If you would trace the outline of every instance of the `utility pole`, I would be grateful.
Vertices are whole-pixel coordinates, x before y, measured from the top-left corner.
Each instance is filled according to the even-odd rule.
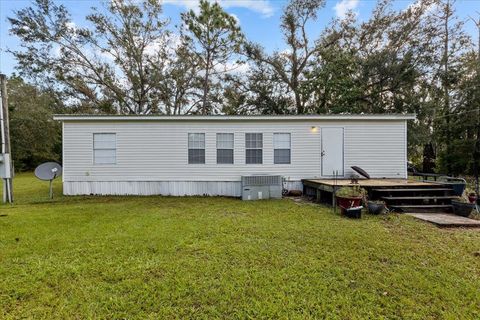
[[[4,167],[0,175],[3,179],[3,203],[13,203],[13,191],[12,174],[11,151],[9,128],[8,102],[7,91],[7,79],[4,74],[0,74],[0,90],[1,100],[0,117],[1,151],[1,159],[0,167]]]

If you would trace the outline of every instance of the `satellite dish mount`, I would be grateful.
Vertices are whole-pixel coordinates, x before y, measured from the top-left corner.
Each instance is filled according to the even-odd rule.
[[[49,195],[50,199],[53,199],[53,180],[58,177],[62,176],[62,169],[61,165],[55,162],[47,162],[38,166],[35,170],[35,175],[38,179],[46,181],[49,181]]]

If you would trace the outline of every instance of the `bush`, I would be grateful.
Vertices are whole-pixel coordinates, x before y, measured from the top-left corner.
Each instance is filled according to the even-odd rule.
[[[12,157],[14,162],[15,169],[19,171],[32,170],[39,164],[45,161],[61,161],[61,124],[53,120],[54,106],[58,103],[53,94],[41,91],[35,87],[26,83],[21,78],[13,77],[8,80],[9,110]]]
[[[337,193],[335,193],[337,197],[351,198],[358,197],[362,197],[366,196],[367,193],[365,189],[357,185],[350,187],[342,187],[335,192]]]

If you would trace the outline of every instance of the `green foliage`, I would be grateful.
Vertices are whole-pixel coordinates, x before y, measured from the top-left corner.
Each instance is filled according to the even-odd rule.
[[[342,197],[347,198],[351,197],[352,198],[359,197],[363,197],[367,195],[367,191],[363,188],[357,185],[355,185],[350,187],[342,187],[337,190],[335,194],[338,197]]]
[[[268,114],[272,115],[287,114],[295,114],[293,109],[291,100],[282,93],[287,90],[277,75],[266,71],[265,65],[257,65],[254,70],[249,70],[247,73],[248,81],[245,81],[244,76],[233,75],[227,76],[228,83],[225,87],[224,95],[225,105],[222,110],[226,114]]]
[[[116,0],[104,3],[104,10],[93,9],[86,19],[89,23],[86,27],[77,26],[71,19],[70,14],[63,5],[51,0],[35,0],[31,6],[20,10],[8,19],[11,24],[10,32],[19,38],[24,49],[13,52],[17,60],[21,75],[35,81],[42,86],[52,87],[68,96],[71,104],[81,108],[91,108],[91,112],[112,113],[117,110],[122,113],[143,114],[160,112],[160,98],[163,91],[159,85],[166,76],[162,69],[167,58],[168,33],[166,29],[167,21],[163,19],[160,0],[130,1]]]
[[[465,76],[456,84],[458,89],[455,95],[456,108],[442,119],[439,125],[439,130],[441,133],[439,140],[443,142],[445,147],[439,151],[439,171],[454,174],[472,174],[475,170],[475,165],[478,165],[480,154],[476,149],[480,141],[480,52],[477,54],[471,52],[462,56],[459,68]],[[447,125],[450,140],[446,141],[447,135]],[[447,116],[450,120],[447,124],[446,120]],[[449,148],[446,147],[448,142]]]
[[[58,197],[52,201],[48,200],[48,182],[39,181],[31,173],[18,175],[14,181],[17,203],[13,206],[1,206],[0,231],[0,318],[24,318],[73,319],[81,318],[136,319],[214,319],[218,318],[289,319],[479,319],[480,264],[478,252],[480,233],[475,230],[446,231],[404,215],[366,216],[360,221],[347,219],[333,213],[330,208],[287,200],[273,200],[249,202],[219,197]],[[61,182],[57,179],[54,186],[57,196],[61,191]]]
[[[199,60],[199,70],[204,73],[203,77],[199,80],[200,100],[196,103],[200,104],[199,113],[204,114],[210,114],[222,109],[217,105],[220,101],[218,91],[221,85],[222,75],[226,73],[230,67],[228,65],[241,50],[241,46],[244,40],[243,35],[234,17],[223,10],[221,6],[216,2],[212,2],[205,0],[200,0],[198,14],[192,10],[182,14],[181,16],[184,27],[183,34],[186,43],[190,44],[190,50]],[[237,65],[241,61],[234,61]]]
[[[472,174],[473,157],[475,145],[475,140],[471,139],[456,139],[450,142],[450,152],[447,153],[446,149],[441,150],[438,155],[438,172],[446,172],[450,169],[450,173],[454,175],[465,174]]]
[[[307,103],[311,100],[311,96],[302,91],[302,87],[307,85],[305,80],[305,75],[311,67],[311,62],[314,54],[322,48],[328,47],[331,44],[325,44],[320,42],[314,43],[306,36],[309,24],[317,20],[317,13],[325,4],[325,0],[291,0],[285,8],[281,20],[280,28],[286,43],[286,49],[281,52],[276,51],[271,54],[266,53],[261,45],[251,42],[247,42],[244,49],[246,55],[255,63],[255,72],[260,73],[267,72],[271,74],[267,77],[275,79],[277,83],[276,88],[281,87],[280,90],[276,90],[273,94],[272,100],[283,101],[288,101],[289,105],[287,109],[281,107],[282,113],[303,114],[308,112]],[[251,102],[255,107],[264,102],[261,95],[252,91],[252,95],[257,96]],[[273,113],[272,110],[266,110],[260,105],[261,113]],[[256,81],[254,74],[249,77]],[[278,104],[273,104],[273,108],[278,108]]]
[[[7,87],[9,106],[11,144],[13,161],[16,170],[31,170],[44,161],[61,161],[61,124],[53,120],[53,113],[60,112],[61,106],[52,92],[43,92],[31,85],[24,83],[22,79],[18,77],[8,78]]]
[[[455,15],[454,0],[419,0],[402,11],[397,9],[392,0],[379,0],[369,19],[361,20],[351,12],[326,24],[315,39],[309,36],[325,4],[325,0],[290,0],[283,9],[279,24],[285,44],[282,51],[266,52],[262,45],[245,40],[235,17],[222,10],[220,2],[201,0],[198,11],[190,10],[181,14],[182,24],[175,31],[163,17],[161,0],[118,0],[105,2],[104,10],[93,9],[86,18],[91,24],[82,28],[76,25],[64,6],[52,0],[35,0],[31,6],[14,13],[9,19],[12,33],[19,38],[23,49],[14,52],[21,74],[41,87],[61,92],[72,110],[84,113],[178,114],[320,114],[343,113],[415,113],[418,119],[409,123],[408,147],[409,159],[422,169],[452,174],[466,174],[480,171],[480,114],[478,103],[480,99],[480,52],[475,52],[472,39],[465,32],[464,22]]]

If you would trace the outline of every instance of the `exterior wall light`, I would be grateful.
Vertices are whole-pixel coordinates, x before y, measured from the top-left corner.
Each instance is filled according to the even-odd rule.
[[[311,132],[314,133],[316,133],[318,130],[317,126],[312,126],[311,128]]]

